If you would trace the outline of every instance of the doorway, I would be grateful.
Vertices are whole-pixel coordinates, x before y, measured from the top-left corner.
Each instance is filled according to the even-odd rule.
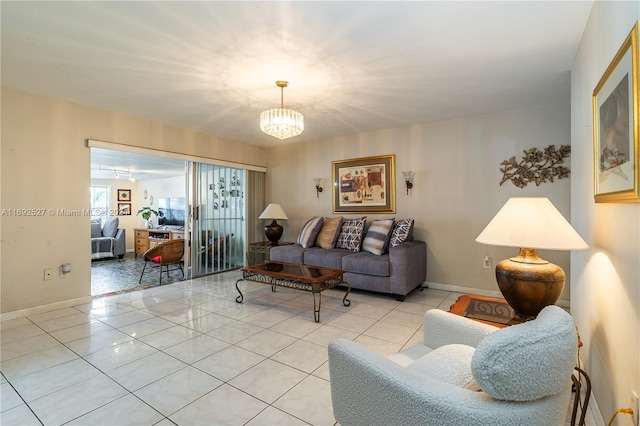
[[[159,214],[152,214],[150,219],[154,228],[164,232],[156,235],[176,235],[186,226],[186,211],[185,202],[187,191],[187,164],[185,160],[172,159],[95,147],[91,147],[91,186],[99,190],[91,190],[91,219],[103,225],[109,220],[117,219],[117,228],[124,233],[123,254],[119,251],[112,256],[108,256],[108,244],[102,257],[92,255],[91,266],[91,296],[117,293],[158,284],[158,273],[145,273],[141,283],[140,278],[145,259],[140,255],[154,243],[148,236],[144,238],[137,238],[137,234],[145,230],[145,220],[137,212],[146,206]],[[162,283],[181,281],[183,277],[179,270],[170,272],[169,277],[163,276]],[[166,206],[167,200],[173,201],[183,200],[182,212],[172,209],[172,205]]]
[[[210,164],[175,158],[157,157],[150,154],[141,154],[91,146],[92,185],[101,185],[108,188],[109,207],[107,214],[118,218],[120,228],[124,228],[126,233],[126,253],[121,259],[114,257],[92,262],[91,294],[95,296],[157,285],[158,275],[148,281],[146,271],[141,283],[140,276],[144,263],[143,252],[157,241],[150,241],[152,233],[156,239],[159,234],[173,235],[182,234],[185,240],[184,270],[186,279],[243,267],[246,235],[246,177],[249,172],[243,168]],[[158,216],[151,216],[152,230],[146,230],[145,221],[136,213],[145,206],[158,212]],[[179,281],[183,278],[179,270],[162,279],[163,284]],[[117,196],[122,193],[129,194],[129,202],[124,202]],[[184,212],[179,208],[174,206],[184,206]],[[143,234],[149,236],[137,238]]]

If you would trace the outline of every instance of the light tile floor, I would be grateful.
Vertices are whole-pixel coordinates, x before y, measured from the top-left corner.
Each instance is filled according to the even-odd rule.
[[[382,354],[390,354],[421,341],[422,316],[427,309],[437,308],[447,310],[460,294],[439,290],[414,291],[401,303],[390,297],[355,292],[350,295],[351,307],[342,305],[343,289],[335,289],[322,293],[321,324],[313,321],[313,298],[309,293],[280,288],[272,293],[269,286],[247,282],[241,283],[245,296],[243,304],[236,303],[235,283],[241,272],[236,271],[140,291],[93,299],[89,303],[60,308],[42,307],[30,310],[25,316],[3,315],[1,325],[0,372],[0,425],[214,425],[333,425],[326,345],[338,336],[352,339]],[[591,413],[587,424],[596,424]]]

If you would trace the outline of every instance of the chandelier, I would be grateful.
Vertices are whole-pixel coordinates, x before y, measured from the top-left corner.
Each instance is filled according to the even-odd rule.
[[[265,133],[279,139],[287,139],[301,134],[304,129],[304,119],[303,115],[293,110],[284,108],[284,88],[288,86],[288,81],[276,81],[276,85],[281,88],[281,107],[266,110],[261,113],[260,118],[260,129]]]

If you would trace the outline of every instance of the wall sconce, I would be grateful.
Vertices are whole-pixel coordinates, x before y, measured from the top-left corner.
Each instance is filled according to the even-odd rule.
[[[318,199],[319,197],[319,192],[320,194],[323,190],[324,189],[320,186],[321,180],[321,178],[313,178],[315,184],[317,196]]]
[[[408,196],[409,194],[409,190],[413,188],[413,182],[415,174],[415,172],[411,171],[405,171],[401,172],[403,173],[406,185],[407,193]]]

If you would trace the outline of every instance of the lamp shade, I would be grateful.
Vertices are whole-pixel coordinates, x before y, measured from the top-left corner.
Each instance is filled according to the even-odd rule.
[[[265,209],[259,217],[259,219],[287,220],[288,220],[288,217],[282,208],[279,204],[271,203]]]
[[[582,250],[590,248],[586,243],[550,201],[545,197],[516,197],[509,199],[476,239],[476,242],[490,245],[553,250]]]

